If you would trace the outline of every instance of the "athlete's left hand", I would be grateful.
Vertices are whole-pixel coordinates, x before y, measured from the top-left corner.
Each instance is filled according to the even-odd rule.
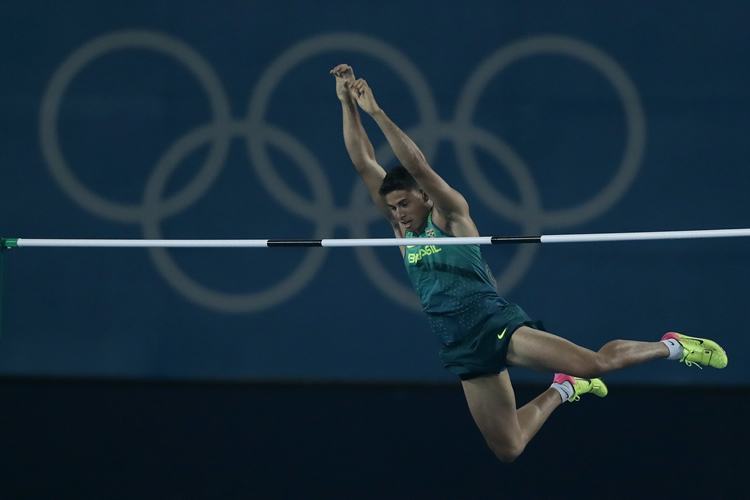
[[[354,75],[352,67],[346,64],[340,64],[335,67],[328,72],[335,77],[336,83],[336,89],[337,97],[343,102],[352,98],[349,85],[355,81]]]

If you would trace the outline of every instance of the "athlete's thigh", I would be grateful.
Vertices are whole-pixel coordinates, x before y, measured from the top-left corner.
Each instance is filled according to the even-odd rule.
[[[515,395],[506,369],[501,374],[484,376],[462,381],[463,390],[472,416],[484,437],[490,446],[512,446],[515,440],[521,440],[520,429],[517,417]]]
[[[510,339],[506,360],[510,366],[522,366],[531,369],[574,374],[595,369],[596,361],[596,353],[590,350],[577,345],[563,338],[544,331],[522,326],[515,331]]]

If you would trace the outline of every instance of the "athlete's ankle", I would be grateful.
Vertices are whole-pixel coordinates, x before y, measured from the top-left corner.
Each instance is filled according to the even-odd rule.
[[[555,382],[549,386],[556,391],[557,391],[563,403],[570,400],[575,394],[574,386],[569,381],[565,381],[561,383]]]
[[[679,360],[683,358],[684,349],[682,345],[674,338],[668,338],[660,341],[668,348],[668,353],[667,360]]]

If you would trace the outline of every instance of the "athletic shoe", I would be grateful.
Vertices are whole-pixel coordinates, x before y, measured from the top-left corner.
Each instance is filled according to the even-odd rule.
[[[579,400],[581,395],[588,393],[591,393],[602,398],[608,394],[608,388],[601,378],[596,378],[588,379],[575,377],[561,373],[556,373],[553,379],[553,383],[561,384],[564,382],[570,382],[574,390],[574,394],[567,400],[571,402]]]
[[[712,340],[694,337],[689,336],[675,332],[669,332],[662,336],[661,340],[674,339],[682,345],[683,349],[683,354],[680,362],[687,366],[691,366],[695,365],[700,368],[703,366],[710,366],[719,369],[726,367],[728,363],[728,358],[726,353],[722,347]]]

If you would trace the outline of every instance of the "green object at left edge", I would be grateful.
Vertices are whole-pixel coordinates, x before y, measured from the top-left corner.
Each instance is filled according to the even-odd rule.
[[[19,247],[17,243],[19,239],[15,238],[0,238],[0,250],[5,250],[15,248]]]

